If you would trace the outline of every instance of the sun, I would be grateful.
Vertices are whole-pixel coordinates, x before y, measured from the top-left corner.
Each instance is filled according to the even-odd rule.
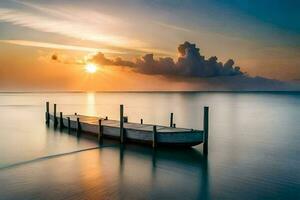
[[[89,63],[87,65],[86,63],[85,69],[87,73],[91,73],[92,74],[96,72],[97,70],[97,66],[95,64]]]

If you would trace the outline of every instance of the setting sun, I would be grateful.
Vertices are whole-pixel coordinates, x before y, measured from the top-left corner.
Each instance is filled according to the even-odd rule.
[[[89,73],[95,73],[97,70],[97,66],[94,64],[90,63],[86,65],[85,68],[86,72]]]

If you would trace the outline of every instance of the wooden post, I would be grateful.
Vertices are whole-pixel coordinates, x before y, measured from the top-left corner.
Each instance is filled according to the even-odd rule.
[[[155,124],[153,127],[153,136],[152,147],[155,148],[157,147],[157,129]]]
[[[99,145],[103,144],[103,130],[102,123],[100,122],[102,122],[100,118],[98,122],[99,124],[99,128],[98,141]]]
[[[59,125],[60,123],[60,129],[62,130],[64,128],[63,119],[63,114],[64,113],[60,112],[60,120]]]
[[[204,134],[203,149],[204,154],[207,155],[208,153],[208,144],[209,128],[209,107],[204,107],[204,113],[203,128]]]
[[[143,124],[143,119],[142,120],[141,118],[140,123]]]
[[[68,133],[72,132],[71,131],[71,126],[70,117],[67,117],[68,123]]]
[[[81,133],[81,129],[80,120],[81,119],[77,118],[77,137],[80,137]]]
[[[124,142],[124,115],[123,117],[124,113],[124,106],[122,105],[120,105],[120,141],[122,145]]]
[[[57,123],[56,110],[57,107],[55,103],[54,105],[54,127],[56,128],[57,127]]]
[[[172,127],[173,123],[173,113],[171,113],[170,116],[170,127]]]
[[[46,102],[46,123],[48,126],[50,121],[49,108],[49,102]]]

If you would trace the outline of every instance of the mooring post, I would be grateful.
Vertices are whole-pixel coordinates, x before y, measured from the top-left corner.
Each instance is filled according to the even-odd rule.
[[[49,125],[50,118],[49,111],[49,102],[46,102],[46,124]]]
[[[124,142],[124,115],[123,117],[124,113],[124,106],[122,105],[120,105],[120,141],[122,145]]]
[[[107,117],[106,115],[105,120],[108,120],[108,116]]]
[[[143,119],[142,120],[141,118],[140,123],[143,124]]]
[[[80,120],[77,116],[77,137],[80,137],[81,133],[81,129]]]
[[[204,109],[204,115],[203,126],[204,136],[203,141],[204,139],[203,144],[203,151],[206,156],[208,153],[208,143],[209,127],[209,107],[205,106]]]
[[[68,123],[68,133],[72,132],[71,131],[71,126],[70,117],[67,117]]]
[[[171,113],[170,116],[170,127],[174,126],[173,125],[173,113]]]
[[[174,122],[173,127],[174,128],[176,128],[176,124]]]
[[[56,110],[57,107],[55,103],[54,105],[54,127],[56,128],[57,127],[57,123]]]
[[[64,113],[60,112],[60,120],[59,125],[60,123],[60,129],[62,130],[64,128],[63,119],[63,114]]]
[[[155,124],[153,127],[153,136],[152,147],[155,148],[157,147],[157,128]]]
[[[103,132],[102,121],[100,118],[98,122],[99,124],[99,128],[98,141],[99,145],[103,144]]]

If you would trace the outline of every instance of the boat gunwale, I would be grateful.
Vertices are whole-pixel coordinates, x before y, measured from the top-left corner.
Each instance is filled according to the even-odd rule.
[[[156,132],[160,134],[190,134],[194,133],[199,134],[201,134],[205,131],[201,130],[190,130],[189,132],[188,128],[186,131],[170,131],[172,132],[166,131],[162,132],[161,130],[160,132],[158,128]],[[139,131],[143,132],[147,132],[151,133],[154,131],[148,130],[143,130],[132,128],[128,128],[124,126],[124,129],[127,130]],[[99,126],[98,124],[93,124],[86,122],[79,122],[82,124],[95,126]],[[119,127],[110,125],[101,125],[101,126],[106,127],[120,129]],[[152,127],[156,125],[148,124],[144,124],[147,125],[152,126]],[[162,127],[165,128],[172,128],[170,127]],[[72,121],[75,122],[77,121]],[[117,121],[116,119],[115,121]],[[125,122],[124,124],[126,124]],[[158,126],[160,126],[159,124]],[[176,129],[175,127],[174,129]],[[180,129],[179,127],[178,129]],[[183,127],[182,129],[184,129]]]
[[[175,127],[177,128],[165,126],[161,125],[155,125],[157,126],[158,126],[157,131],[157,133],[162,134],[192,134],[194,133],[199,134],[203,134],[204,132],[204,130],[189,129],[185,128]],[[80,119],[80,117],[95,118],[99,119],[106,121],[108,121],[104,118],[99,117],[101,118],[95,116],[77,115],[63,115],[63,119],[66,120],[70,117],[79,116]],[[124,125],[124,129],[127,130],[139,131],[143,132],[147,132],[151,133],[154,131],[150,130],[143,130],[132,128],[126,128]],[[167,128],[171,128],[175,130],[178,129],[186,129],[182,131],[163,131],[165,132],[160,131],[159,127],[163,127],[160,129]],[[120,127],[110,125],[104,124],[106,125],[102,125],[102,126],[119,129]],[[81,124],[90,125],[99,126],[98,124],[94,124],[86,122],[80,122]],[[140,124],[140,125],[153,126],[151,127],[156,126],[153,124]],[[136,124],[138,125],[139,123],[129,122],[131,124]],[[111,119],[110,121],[113,121],[118,122],[120,121]],[[49,115],[53,118],[55,116],[52,114]],[[71,120],[72,122],[76,122],[76,120]],[[123,123],[126,124],[126,123],[127,122]],[[58,116],[57,118],[59,118]]]

